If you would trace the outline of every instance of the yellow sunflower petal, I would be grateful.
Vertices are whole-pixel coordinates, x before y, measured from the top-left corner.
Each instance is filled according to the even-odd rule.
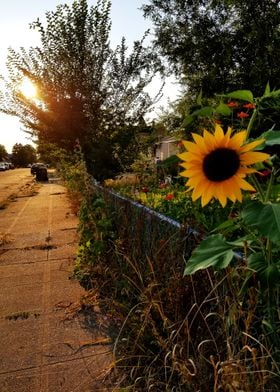
[[[201,155],[198,155],[191,152],[183,152],[176,155],[180,158],[180,159],[188,163],[191,162],[198,161],[196,162],[201,162],[203,158],[202,157]]]
[[[192,195],[192,200],[194,201],[198,199],[198,198],[202,196],[203,193],[205,188],[205,181],[201,181],[194,187]],[[207,185],[208,183],[208,181],[206,181]]]
[[[190,178],[195,176],[196,177],[201,177],[201,169],[199,168],[194,168],[196,169],[190,168],[192,169],[187,169],[182,172],[181,171],[181,175],[186,177],[190,177]]]
[[[237,176],[233,176],[229,181],[229,186],[231,187],[232,191],[234,194],[237,200],[240,202],[242,201],[242,195],[238,180],[239,178]]]
[[[215,130],[214,135],[216,140],[218,144],[223,141],[225,134],[224,136],[224,132],[222,128],[219,124],[216,124],[215,126]]]
[[[222,192],[221,191],[218,197],[217,197],[219,201],[223,208],[225,207],[227,202],[227,198],[225,194]]]
[[[210,201],[214,196],[214,184],[210,182],[208,182],[207,186],[205,188],[203,193],[202,194],[201,199],[201,203],[202,207],[203,207],[209,203]]]
[[[228,146],[228,142],[229,143],[232,131],[233,130],[229,127],[227,130],[226,134],[225,135],[224,140],[225,146]]]
[[[266,153],[250,151],[245,153],[240,156],[241,162],[242,164],[249,165],[264,161],[270,158],[270,155]]]
[[[193,160],[191,161],[187,161],[179,163],[180,166],[186,169],[195,168],[199,168],[201,171],[201,161]]]
[[[203,135],[204,141],[205,139],[205,144],[209,152],[216,148],[217,144],[214,135],[209,132],[206,130],[204,130]]]
[[[239,187],[243,190],[251,191],[255,191],[255,188],[250,184],[242,178],[239,178],[238,181]]]
[[[206,147],[204,138],[201,136],[197,134],[193,133],[192,132],[192,136],[196,144],[200,146],[201,151],[206,154],[208,151],[207,147]]]
[[[244,167],[240,167],[238,173],[239,174],[245,177],[248,174],[256,173],[257,171],[256,169],[252,168]]]
[[[217,190],[217,196],[218,194],[219,198],[217,197],[222,205],[224,208],[228,199],[232,201],[232,202],[236,202],[238,194],[236,194],[234,186],[236,187],[237,186],[238,188],[238,184],[232,183],[232,178],[230,179],[225,181],[221,183],[220,184],[219,189],[219,193]],[[241,192],[239,188],[239,197],[241,194]]]
[[[205,181],[201,176],[198,176],[194,177],[189,177],[188,181],[187,182],[188,186],[195,188],[196,187],[200,185],[200,183],[205,183]]]
[[[240,149],[240,148],[244,142],[244,141],[246,138],[247,131],[241,131],[233,135],[233,137],[229,140],[228,145],[227,147],[236,150]]]
[[[199,145],[196,144],[192,142],[187,141],[183,141],[183,144],[187,151],[191,152],[195,154],[202,155],[202,152],[199,146]]]
[[[258,139],[260,140],[256,140],[253,142],[248,143],[242,146],[240,149],[242,153],[252,150],[256,147],[262,144],[265,140],[266,139]]]

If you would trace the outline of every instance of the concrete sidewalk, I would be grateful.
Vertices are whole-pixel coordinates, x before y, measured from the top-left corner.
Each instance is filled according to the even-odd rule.
[[[92,329],[78,313],[80,296],[84,293],[78,283],[69,279],[73,266],[73,261],[77,247],[77,217],[72,214],[65,188],[56,184],[43,184],[35,196],[18,198],[4,210],[0,211],[0,234],[2,239],[0,245],[0,392],[55,392],[59,391],[72,392],[109,391],[102,381],[110,365],[111,357],[109,339],[96,330]]]

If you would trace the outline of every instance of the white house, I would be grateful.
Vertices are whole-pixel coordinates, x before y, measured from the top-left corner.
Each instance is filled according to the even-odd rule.
[[[156,161],[162,161],[168,158],[173,155],[174,155],[180,152],[179,146],[180,142],[177,138],[168,136],[162,139],[158,142],[156,143],[155,148],[155,157]]]

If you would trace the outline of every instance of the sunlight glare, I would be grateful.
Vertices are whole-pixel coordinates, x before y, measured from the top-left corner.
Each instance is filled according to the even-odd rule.
[[[37,95],[37,88],[36,86],[29,78],[25,77],[22,81],[20,86],[20,90],[23,95],[27,98],[35,98]]]

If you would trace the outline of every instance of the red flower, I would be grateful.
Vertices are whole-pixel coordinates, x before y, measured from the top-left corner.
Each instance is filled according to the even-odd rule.
[[[267,169],[265,169],[257,173],[262,177],[265,177],[270,175],[271,171]]]
[[[165,200],[171,201],[170,200],[174,199],[174,194],[170,193],[165,196]]]
[[[160,183],[159,187],[162,189],[166,188],[167,186],[168,185],[164,183]]]
[[[146,193],[150,190],[146,187],[143,187],[142,190],[142,192]]]
[[[234,108],[238,106],[238,103],[234,101],[229,101],[231,102],[227,103],[227,106],[230,108]]]
[[[244,104],[243,107],[247,109],[254,109],[255,108],[255,104],[251,103],[246,103],[248,104]]]
[[[238,113],[237,112],[237,117],[241,119],[249,117],[249,114],[242,111]]]

